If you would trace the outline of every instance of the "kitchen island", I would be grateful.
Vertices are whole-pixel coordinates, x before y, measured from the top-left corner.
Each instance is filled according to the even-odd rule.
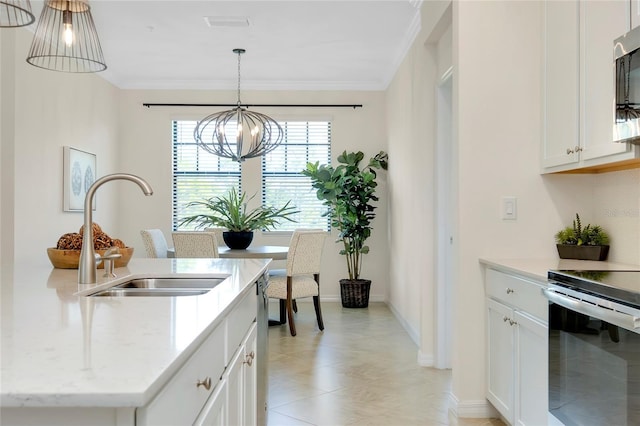
[[[237,349],[243,342],[244,324],[236,328],[236,323],[255,319],[256,302],[255,283],[267,270],[269,259],[133,259],[126,268],[116,268],[117,278],[105,279],[99,269],[97,284],[77,285],[77,270],[54,269],[49,265],[24,265],[2,270],[0,399],[2,424],[106,424],[129,425],[145,423],[144,419],[152,419],[154,414],[148,410],[180,376],[192,359],[205,358],[205,364],[219,364],[223,371],[239,353]],[[152,297],[86,297],[86,295],[137,277],[183,277],[200,278],[227,277],[206,294],[192,296]],[[205,377],[194,377],[189,386],[204,395],[189,423],[194,422],[207,398],[218,389],[219,375],[211,378],[207,387],[204,382]]]

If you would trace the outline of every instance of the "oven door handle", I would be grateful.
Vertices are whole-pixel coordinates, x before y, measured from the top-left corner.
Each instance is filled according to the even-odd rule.
[[[552,302],[579,313],[585,314],[632,331],[637,331],[640,326],[640,318],[613,310],[607,309],[562,295],[549,288],[543,288],[542,291],[546,298]]]

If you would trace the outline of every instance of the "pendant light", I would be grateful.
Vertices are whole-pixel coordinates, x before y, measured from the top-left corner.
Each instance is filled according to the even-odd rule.
[[[37,67],[57,71],[75,73],[99,72],[105,70],[106,66],[94,22],[90,11],[90,7],[86,0],[46,0],[38,23],[27,59],[28,63]]]
[[[232,49],[238,56],[238,73],[237,106],[233,109],[212,114],[199,121],[194,131],[194,137],[198,145],[205,150],[217,156],[231,159],[240,162],[246,159],[262,156],[276,148],[283,140],[284,132],[280,125],[273,119],[263,114],[250,111],[242,107],[240,97],[240,58],[246,49]]]
[[[31,6],[29,0],[0,0],[0,28],[20,27],[29,25],[35,21],[35,17],[32,12]]]

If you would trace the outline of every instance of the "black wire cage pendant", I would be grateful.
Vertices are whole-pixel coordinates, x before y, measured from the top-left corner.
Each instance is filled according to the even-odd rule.
[[[89,5],[85,0],[47,0],[42,11],[27,58],[28,63],[37,67],[50,70],[73,73],[86,73],[103,71],[107,68]]]
[[[242,106],[240,98],[240,57],[246,51],[243,49],[236,49],[232,51],[238,55],[238,73],[237,106],[233,109],[212,114],[199,121],[194,131],[194,137],[198,145],[205,150],[220,157],[229,158],[235,161],[241,162],[247,159],[262,156],[270,152],[278,146],[284,139],[284,132],[281,126],[273,119],[266,115],[250,111]]]
[[[35,21],[35,17],[31,10],[30,0],[0,0],[0,28],[20,27],[29,25]]]

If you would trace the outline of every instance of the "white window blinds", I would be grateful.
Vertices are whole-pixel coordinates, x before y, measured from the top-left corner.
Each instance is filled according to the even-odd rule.
[[[277,231],[287,231],[299,228],[330,229],[328,217],[322,215],[328,210],[316,196],[316,190],[312,188],[310,179],[302,175],[301,171],[306,168],[307,162],[314,162],[318,161],[322,164],[330,164],[331,128],[331,123],[327,121],[289,121],[278,123],[283,127],[285,134],[284,142],[271,152],[262,158],[262,199],[263,205],[272,205],[281,208],[289,199],[299,212],[293,217],[297,222],[282,221],[278,227]]]
[[[209,213],[206,209],[193,207],[185,208],[190,201],[202,201],[209,198],[224,195],[232,188],[241,189],[241,168],[240,164],[229,159],[219,157],[199,148],[195,142],[193,134],[197,121],[181,121],[172,121],[172,141],[173,151],[172,155],[173,171],[172,194],[172,215],[173,229],[178,230],[180,221],[185,217],[200,213]],[[195,225],[190,225],[186,227],[180,227],[180,231],[194,229]]]

